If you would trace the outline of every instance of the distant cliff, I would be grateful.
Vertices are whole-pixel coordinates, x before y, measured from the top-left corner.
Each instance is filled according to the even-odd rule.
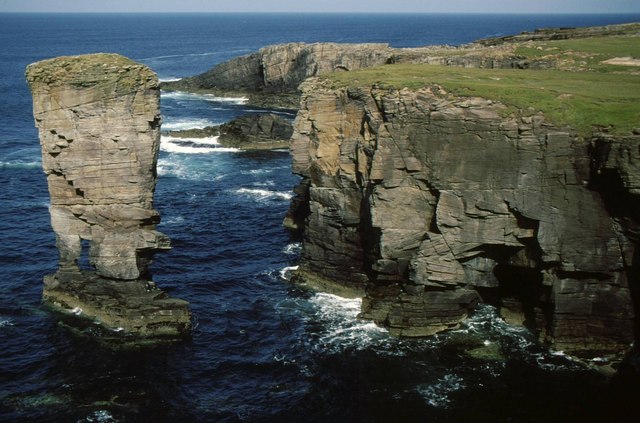
[[[176,81],[162,83],[162,89],[171,90],[214,93],[220,95],[247,95],[251,104],[264,106],[297,109],[300,95],[299,85],[307,78],[339,72],[345,72],[387,64],[402,63],[423,63],[453,66],[490,68],[541,69],[556,68],[572,70],[585,59],[567,61],[563,50],[547,50],[541,47],[538,51],[532,51],[530,43],[555,40],[580,39],[601,36],[628,36],[640,33],[640,24],[621,24],[603,27],[543,29],[530,33],[487,39],[460,46],[430,46],[415,48],[393,48],[385,44],[292,43],[265,47],[254,53],[225,62],[202,74]]]
[[[288,108],[297,108],[299,97],[298,85],[308,77],[338,71],[348,71],[387,63],[392,56],[392,50],[385,44],[349,44],[319,43],[313,44],[291,43],[265,47],[255,53],[225,62],[200,75],[171,82],[163,83],[162,88],[167,90],[206,91],[220,93],[238,93],[250,96],[251,103]]]

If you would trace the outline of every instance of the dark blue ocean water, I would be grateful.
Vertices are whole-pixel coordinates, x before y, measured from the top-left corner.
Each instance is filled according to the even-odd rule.
[[[103,51],[118,52],[151,66],[164,80],[197,74],[231,57],[245,54],[269,44],[296,41],[387,42],[396,47],[465,43],[480,38],[552,26],[575,26],[640,21],[640,16],[548,15],[544,16],[436,15],[13,15],[0,16],[0,421],[123,422],[149,421],[258,422],[535,421],[613,421],[617,418],[637,416],[637,392],[629,381],[611,380],[561,354],[544,351],[524,330],[506,325],[488,308],[483,308],[461,329],[423,340],[398,340],[368,322],[356,320],[360,301],[302,291],[286,282],[286,268],[296,264],[300,246],[280,225],[297,178],[291,174],[288,152],[245,153],[216,148],[214,140],[203,140],[199,146],[182,145],[164,136],[160,159],[156,206],[163,218],[160,230],[172,237],[174,250],[156,256],[153,272],[156,283],[192,304],[195,326],[192,339],[176,345],[134,350],[113,350],[91,339],[75,337],[39,306],[43,275],[55,272],[57,255],[48,215],[48,193],[31,112],[31,100],[23,75],[26,64],[49,57]],[[162,95],[164,128],[189,128],[221,123],[248,110],[241,100],[175,93]],[[480,346],[503,353],[500,359],[481,359],[468,352]]]

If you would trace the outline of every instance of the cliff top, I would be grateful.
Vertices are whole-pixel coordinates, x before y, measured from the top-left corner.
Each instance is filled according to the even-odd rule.
[[[640,36],[616,36],[561,40],[529,41],[510,46],[524,60],[541,60],[555,64],[553,69],[503,69],[469,68],[419,64],[397,64],[365,69],[346,73],[337,73],[324,76],[335,87],[379,85],[383,87],[404,88],[415,90],[436,84],[459,96],[477,96],[499,101],[509,106],[509,110],[540,111],[557,124],[569,125],[584,134],[589,134],[594,126],[610,128],[611,132],[621,134],[629,133],[639,126],[640,118]],[[492,47],[484,47],[490,52]]]
[[[98,53],[76,56],[64,56],[33,63],[26,68],[26,77],[29,84],[42,83],[53,87],[67,85],[75,86],[79,88],[86,88],[102,84],[117,78],[119,88],[135,87],[140,85],[140,79],[157,86],[158,82],[156,75],[146,66],[135,62],[121,55],[109,53]]]
[[[573,27],[563,28],[547,28],[537,29],[532,32],[523,32],[519,34],[483,39],[476,41],[476,43],[487,46],[493,46],[505,43],[548,40],[559,40],[573,38],[586,38],[602,36],[625,35],[633,33],[640,34],[640,23],[628,23],[626,24],[619,24],[591,27],[581,27],[577,28]]]

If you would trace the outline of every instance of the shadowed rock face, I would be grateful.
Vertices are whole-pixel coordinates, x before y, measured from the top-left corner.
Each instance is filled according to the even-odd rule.
[[[51,200],[50,213],[59,252],[59,271],[45,280],[44,301],[63,309],[76,309],[112,328],[111,321],[118,322],[116,328],[144,336],[181,334],[189,327],[188,305],[182,300],[170,300],[151,283],[147,267],[154,251],[170,249],[169,238],[154,229],[160,217],[153,207],[153,197],[156,181],[156,165],[159,147],[160,123],[158,79],[149,68],[116,54],[96,54],[74,57],[62,57],[33,64],[27,68],[26,76],[32,92],[34,116],[41,143],[43,168],[47,176]],[[94,271],[81,270],[78,264],[83,254],[83,240],[88,241],[88,256]],[[137,292],[136,306],[129,304],[132,291]]]
[[[428,335],[457,325],[479,301],[495,303],[507,319],[529,327],[557,348],[572,352],[625,350],[633,339],[632,291],[636,289],[638,208],[637,189],[639,135],[618,139],[603,136],[584,141],[569,129],[551,126],[542,115],[505,117],[504,106],[481,98],[456,98],[437,85],[417,91],[371,88],[334,88],[320,80],[309,80],[302,85],[303,96],[292,139],[293,171],[305,177],[302,186],[310,187],[296,199],[308,206],[308,218],[296,224],[304,227],[303,259],[297,279],[322,289],[349,290],[355,295],[365,295],[362,315],[390,328],[392,333],[408,336]]]

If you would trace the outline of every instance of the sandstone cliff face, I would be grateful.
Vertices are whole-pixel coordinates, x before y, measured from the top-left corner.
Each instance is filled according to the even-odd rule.
[[[632,340],[633,311],[630,288],[637,290],[638,252],[635,235],[638,225],[638,135],[622,139],[581,139],[568,128],[559,128],[547,123],[542,115],[506,115],[504,107],[487,99],[453,97],[437,85],[417,91],[376,88],[332,88],[328,82],[313,78],[302,85],[303,95],[291,145],[294,171],[305,178],[297,202],[308,205],[309,213],[304,226],[303,258],[297,279],[325,289],[351,290],[354,295],[365,294],[362,314],[400,335],[421,336],[456,326],[480,300],[495,303],[507,319],[526,325],[557,348],[572,352],[625,349]],[[605,194],[615,189],[635,207]]]
[[[27,80],[32,91],[34,116],[41,142],[43,167],[47,177],[51,200],[50,212],[60,257],[58,273],[46,279],[44,300],[63,309],[81,309],[90,317],[99,319],[107,326],[146,336],[183,333],[189,326],[189,311],[185,301],[169,299],[151,283],[147,267],[154,251],[170,249],[169,239],[155,229],[159,216],[153,205],[160,132],[159,93],[157,77],[151,70],[124,57],[112,54],[98,54],[74,57],[63,57],[32,64],[27,69]],[[95,272],[82,271],[77,264],[82,257],[83,240],[89,243],[88,255]]]

